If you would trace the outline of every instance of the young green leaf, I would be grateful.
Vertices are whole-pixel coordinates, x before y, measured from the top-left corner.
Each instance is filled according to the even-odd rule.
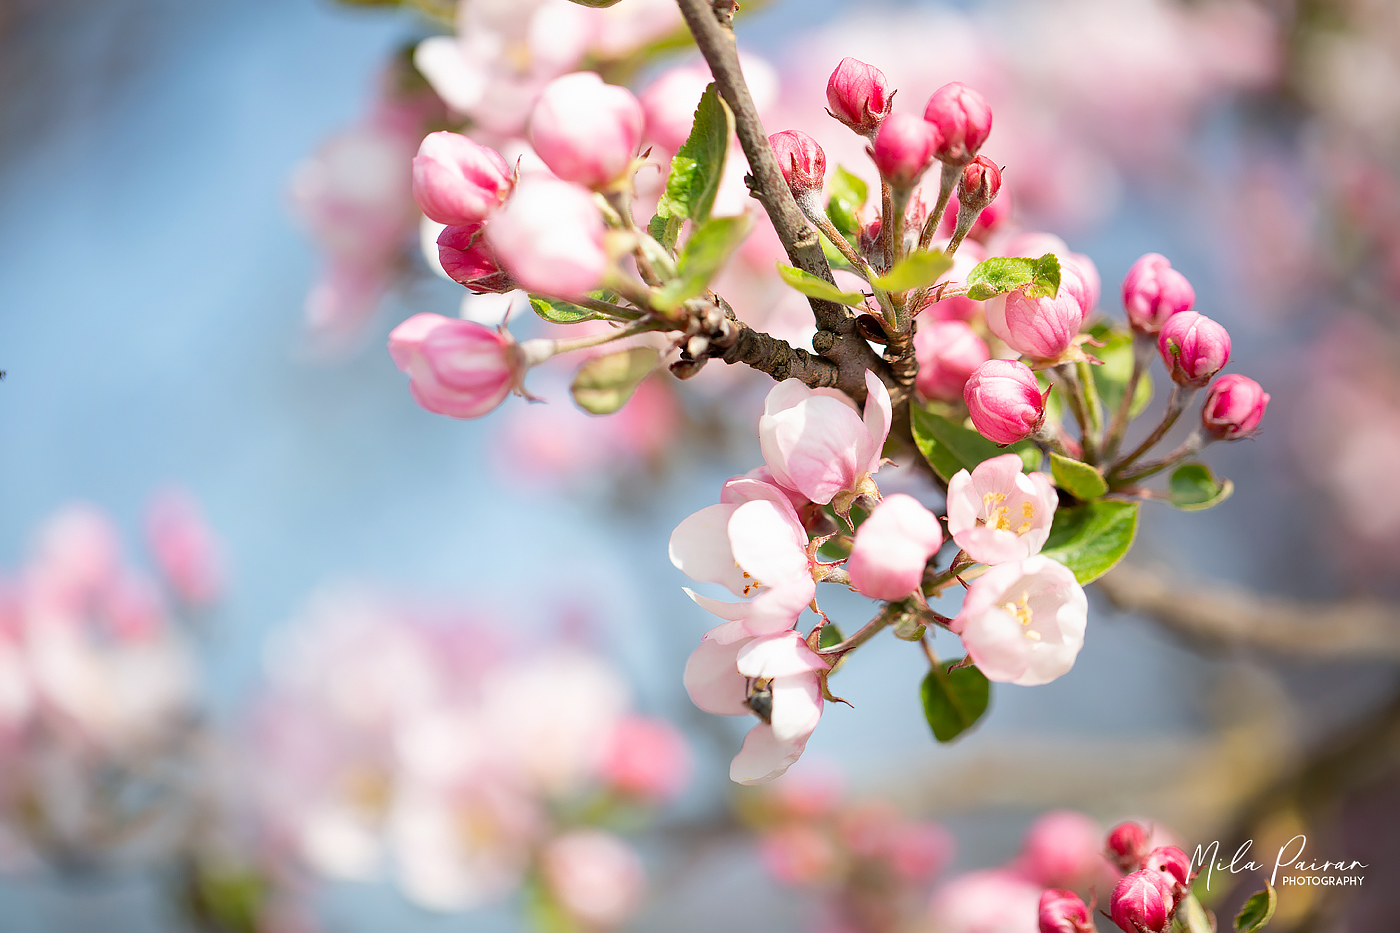
[[[986,300],[1001,294],[1019,289],[1029,298],[1054,297],[1058,292],[1060,281],[1060,264],[1054,254],[1048,253],[1037,259],[1018,257],[993,257],[978,264],[969,274],[967,281],[969,288],[967,297],[977,300]]]
[[[572,324],[594,319],[600,316],[591,311],[560,299],[546,298],[530,295],[529,299],[531,307],[539,317],[551,323],[563,325]]]
[[[827,215],[839,232],[854,244],[859,233],[860,227],[858,215],[866,200],[868,193],[868,188],[865,182],[842,167],[838,165],[827,184],[828,197],[827,206]]]
[[[936,251],[916,251],[899,260],[887,274],[875,278],[871,283],[887,292],[903,292],[931,285],[953,266],[952,258]]]
[[[1169,484],[1169,501],[1176,508],[1189,511],[1204,510],[1220,504],[1233,493],[1233,484],[1229,479],[1217,480],[1208,466],[1198,462],[1188,462],[1177,467],[1172,473]]]
[[[625,405],[643,379],[655,370],[660,361],[657,351],[649,347],[639,347],[610,354],[592,359],[580,368],[570,388],[576,403],[587,412],[599,415],[611,414]]]
[[[1272,885],[1267,882],[1265,889],[1254,894],[1246,902],[1234,920],[1235,933],[1256,933],[1267,925],[1273,916],[1277,906],[1277,895]]]
[[[1052,474],[1058,487],[1079,499],[1087,501],[1099,498],[1109,490],[1101,472],[1093,466],[1061,455],[1052,451],[1050,457]]]
[[[827,623],[822,626],[818,641],[818,648],[827,648],[839,644],[843,639],[843,635],[839,627],[834,623]]]
[[[1098,500],[1075,507],[1057,510],[1049,537],[1041,553],[1066,565],[1081,584],[1087,584],[1108,571],[1129,551],[1135,538],[1139,503],[1113,500]]]
[[[911,425],[916,445],[935,472],[946,482],[956,473],[964,469],[971,470],[985,460],[1008,453],[1022,454],[1023,464],[1033,469],[1039,462],[1038,453],[1032,464],[1025,455],[1025,449],[1033,445],[1018,444],[1006,449],[1001,448],[974,430],[954,423],[927,409],[917,405],[910,405]]]
[[[921,698],[925,716],[938,742],[945,743],[954,740],[976,724],[988,708],[990,697],[990,682],[974,665],[952,670],[957,660],[939,663],[924,679],[921,686]]]
[[[734,217],[714,218],[697,227],[686,242],[678,258],[676,278],[666,283],[654,298],[654,304],[665,310],[677,308],[685,301],[704,292],[713,278],[721,269],[751,229],[752,221],[748,213]]]
[[[723,172],[730,140],[734,133],[734,117],[720,95],[715,84],[711,83],[702,96],[697,108],[691,133],[674,157],[666,188],[658,203],[656,214],[648,228],[652,235],[669,249],[674,249],[681,222],[688,219],[700,226],[708,220]]]
[[[810,297],[836,302],[844,305],[860,307],[864,305],[864,296],[858,292],[846,292],[818,277],[799,269],[777,262],[777,271],[784,282],[799,292]]]

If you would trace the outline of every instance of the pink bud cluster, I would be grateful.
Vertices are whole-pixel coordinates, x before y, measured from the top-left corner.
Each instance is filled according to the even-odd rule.
[[[1126,822],[1114,828],[1108,836],[1107,855],[1124,875],[1113,890],[1110,900],[1111,919],[1126,933],[1168,933],[1177,910],[1187,895],[1195,875],[1190,858],[1177,846],[1160,846],[1149,848],[1148,834],[1138,823]]]

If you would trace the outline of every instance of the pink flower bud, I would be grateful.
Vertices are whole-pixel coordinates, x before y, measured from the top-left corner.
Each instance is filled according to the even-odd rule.
[[[1171,880],[1155,871],[1141,870],[1125,876],[1117,885],[1111,897],[1111,919],[1126,933],[1168,933],[1175,902]]]
[[[1094,882],[1105,866],[1100,847],[1101,831],[1097,823],[1085,814],[1069,810],[1057,810],[1041,815],[1027,831],[1023,844],[1020,865],[1022,873],[1043,885],[1083,888]]]
[[[207,523],[197,500],[185,490],[173,488],[162,491],[151,500],[146,515],[147,537],[153,557],[167,583],[184,602],[191,605],[206,605],[216,600],[222,588],[222,569],[218,543]]]
[[[1060,889],[1048,889],[1042,893],[1039,904],[1039,933],[1095,933],[1095,929],[1088,906],[1072,891]]]
[[[831,74],[827,87],[828,113],[858,134],[869,137],[875,133],[892,106],[886,75],[879,69],[851,57],[845,57]]]
[[[684,787],[690,768],[690,753],[684,737],[665,720],[630,715],[619,722],[607,742],[601,766],[602,775],[612,787],[624,794],[650,801],[662,801],[672,797]]]
[[[823,149],[811,136],[796,130],[785,130],[771,135],[769,139],[784,177],[795,196],[808,192],[819,192],[823,186],[826,167],[826,158]]]
[[[976,91],[958,82],[952,82],[936,90],[929,100],[923,118],[937,128],[939,136],[937,158],[946,163],[963,165],[971,161],[988,137],[992,123],[992,111],[986,99]]]
[[[1138,259],[1125,277],[1122,288],[1124,305],[1130,325],[1137,331],[1152,334],[1158,333],[1171,315],[1191,310],[1195,301],[1194,289],[1184,275],[1172,268],[1169,261],[1159,254],[1149,253]]]
[[[932,163],[939,140],[937,128],[911,114],[892,113],[883,122],[873,142],[872,157],[881,174],[893,187],[912,188]]]
[[[1140,868],[1143,860],[1147,853],[1148,836],[1144,828],[1135,822],[1125,821],[1110,831],[1107,840],[1108,851],[1120,869],[1126,872]]]
[[[905,494],[894,494],[881,500],[856,532],[851,554],[846,564],[852,587],[870,598],[892,601],[904,599],[919,587],[927,561],[938,551],[943,538],[938,519],[914,498]]]
[[[530,120],[531,141],[538,155],[560,179],[595,189],[607,187],[624,176],[637,153],[645,123],[643,107],[628,89],[607,84],[594,72],[576,72],[555,79],[545,87],[533,110]]]
[[[646,118],[645,138],[671,153],[676,152],[689,136],[698,103],[710,80],[708,72],[701,67],[686,66],[669,69],[645,89],[640,98]]]
[[[425,215],[436,222],[451,225],[463,225],[482,221],[496,209],[509,193],[512,185],[510,168],[499,153],[456,133],[442,131],[429,134],[422,142],[412,165],[412,185],[414,198]]]
[[[964,399],[975,427],[985,437],[998,444],[1007,445],[1021,440],[1037,432],[1045,419],[1042,391],[1029,367],[1019,362],[993,359],[984,363],[973,372],[964,389]]]
[[[957,191],[958,200],[963,209],[972,212],[979,212],[990,205],[1000,191],[1002,180],[1000,168],[991,160],[985,156],[979,155],[965,166]]]
[[[1198,388],[1205,386],[1228,361],[1230,354],[1230,338],[1224,327],[1203,315],[1188,311],[1172,315],[1162,327],[1158,340],[1159,352],[1174,381],[1181,385]]]
[[[479,417],[494,409],[512,391],[520,385],[526,366],[518,347],[510,335],[470,321],[447,318],[437,314],[421,313],[407,319],[392,331],[389,338],[389,352],[398,368],[410,376],[410,392],[419,405],[430,411],[462,419]]]
[[[437,239],[440,262],[444,271],[453,279],[475,293],[504,293],[517,287],[508,273],[501,269],[483,234],[484,223],[445,227]]]
[[[599,285],[609,262],[603,248],[604,221],[592,194],[582,187],[545,176],[533,176],[523,179],[513,195],[486,227],[485,238],[497,257],[522,288],[562,298],[580,298]]]
[[[1257,382],[1243,375],[1230,374],[1219,378],[1209,390],[1202,411],[1202,424],[1207,433],[1220,440],[1230,440],[1251,436],[1256,432],[1264,414],[1270,397]]]
[[[916,384],[918,391],[926,398],[947,401],[955,401],[962,397],[964,387],[974,371],[990,358],[989,348],[983,339],[963,320],[929,320],[920,320],[914,338],[914,347],[919,366]]]
[[[1156,871],[1173,880],[1184,887],[1189,884],[1192,876],[1190,859],[1178,846],[1164,846],[1153,849],[1142,862],[1143,869]]]
[[[1073,343],[1083,321],[1084,310],[1075,289],[1062,287],[1055,298],[1028,298],[1019,290],[986,303],[986,316],[989,329],[1015,351],[1037,359],[1050,360],[1059,358]],[[1065,271],[1066,278],[1075,274]]]

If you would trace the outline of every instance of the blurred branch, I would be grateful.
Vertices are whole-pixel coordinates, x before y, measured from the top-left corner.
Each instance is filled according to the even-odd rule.
[[[1256,650],[1278,655],[1315,660],[1373,660],[1400,662],[1400,609],[1392,604],[1367,598],[1312,602],[1267,596],[1216,583],[1205,584],[1183,581],[1164,570],[1121,564],[1096,582],[1100,589],[1118,609],[1150,617],[1191,644],[1207,648]]]

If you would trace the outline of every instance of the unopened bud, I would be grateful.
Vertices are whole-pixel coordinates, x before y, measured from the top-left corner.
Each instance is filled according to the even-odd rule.
[[[1162,846],[1152,850],[1143,861],[1143,868],[1161,873],[1184,887],[1189,884],[1192,875],[1190,858],[1177,846]]]
[[[929,123],[911,114],[892,113],[884,120],[873,142],[872,157],[882,176],[895,188],[911,189],[932,163],[939,140],[937,129]]]
[[[954,401],[962,397],[965,384],[975,370],[989,359],[990,352],[986,342],[963,320],[939,320],[929,317],[920,320],[913,341],[916,356],[919,366],[916,382],[917,389],[925,398]]]
[[[975,428],[985,437],[1000,445],[1015,443],[1037,432],[1045,420],[1044,397],[1032,371],[1022,362],[992,359],[979,366],[969,378],[964,388],[964,399]]]
[[[963,209],[973,213],[978,213],[989,205],[996,197],[1000,190],[1002,181],[1001,170],[994,162],[985,156],[979,155],[965,166],[960,180],[957,194],[959,202]]]
[[[429,134],[422,142],[412,165],[412,186],[414,198],[426,216],[440,224],[461,225],[479,222],[491,214],[509,194],[512,185],[510,169],[499,153],[459,134],[442,131]]]
[[[1204,430],[1216,439],[1231,440],[1251,436],[1256,432],[1263,417],[1270,397],[1257,382],[1243,375],[1229,374],[1218,379],[1208,392],[1202,411],[1202,423]]]
[[[1175,904],[1172,880],[1156,871],[1140,870],[1125,876],[1114,889],[1111,899],[1111,919],[1126,933],[1168,933]]]
[[[1124,872],[1134,871],[1141,867],[1142,861],[1148,851],[1148,834],[1142,826],[1133,821],[1125,821],[1110,831],[1107,840],[1109,858]]]
[[[851,57],[845,57],[830,76],[827,87],[828,113],[858,134],[870,138],[878,129],[890,111],[893,98],[888,89],[887,78],[881,70]]]
[[[1138,259],[1125,277],[1122,288],[1124,305],[1130,325],[1137,331],[1150,334],[1158,333],[1172,315],[1191,310],[1195,301],[1194,289],[1184,275],[1172,268],[1169,261],[1159,254],[1149,253]]]
[[[939,135],[937,158],[946,163],[964,165],[973,159],[989,135],[992,123],[992,111],[987,101],[981,94],[958,82],[952,82],[936,90],[929,100],[923,118],[938,129]]]
[[[504,293],[517,287],[510,275],[501,268],[493,252],[482,235],[484,223],[445,227],[437,238],[439,261],[448,276],[474,293]]]
[[[803,195],[820,192],[823,186],[826,167],[826,158],[822,147],[808,134],[795,130],[786,130],[771,135],[768,140],[773,149],[785,180],[796,198],[801,200]]]
[[[1095,933],[1095,929],[1088,906],[1072,891],[1061,889],[1047,889],[1041,894],[1038,919],[1040,933]]]
[[[1180,385],[1196,388],[1204,387],[1229,360],[1231,344],[1228,333],[1223,326],[1203,315],[1188,311],[1172,315],[1163,326],[1158,339],[1159,352],[1174,381]]]
[[[393,330],[389,337],[389,351],[397,367],[410,376],[410,391],[417,403],[429,411],[463,419],[479,417],[494,409],[511,392],[519,387],[528,364],[511,334],[476,323],[422,312],[406,320]]]
[[[605,188],[623,178],[637,153],[645,123],[643,107],[627,88],[607,84],[594,72],[577,72],[559,77],[546,85],[531,114],[530,123],[531,139],[536,152],[555,175],[564,180],[595,189]]]

